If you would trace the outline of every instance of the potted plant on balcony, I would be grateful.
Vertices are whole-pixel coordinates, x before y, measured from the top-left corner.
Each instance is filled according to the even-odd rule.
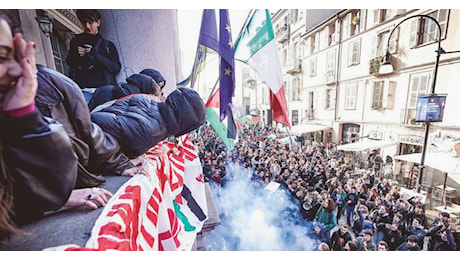
[[[360,19],[359,15],[355,15],[352,19],[352,24],[356,26],[357,25],[359,25]]]
[[[369,74],[371,74],[378,75],[380,67],[383,61],[384,55],[379,55],[369,60]]]

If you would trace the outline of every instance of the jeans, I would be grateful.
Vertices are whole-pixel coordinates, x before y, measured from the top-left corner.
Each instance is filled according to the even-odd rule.
[[[346,219],[347,223],[351,228],[352,218],[355,206],[353,205],[354,206],[347,205],[346,208]]]

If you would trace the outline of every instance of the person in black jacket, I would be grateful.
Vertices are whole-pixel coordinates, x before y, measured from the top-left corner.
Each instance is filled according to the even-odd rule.
[[[164,102],[160,102],[157,98],[144,94],[135,94],[118,100],[108,107],[102,109],[91,113],[91,120],[116,139],[121,147],[121,151],[130,158],[135,158],[146,152],[158,143],[168,137],[173,136],[177,137],[196,129],[206,121],[205,106],[200,96],[195,90],[188,88],[180,88],[170,93]]]
[[[407,237],[407,241],[403,243],[396,248],[396,251],[420,251],[422,250],[420,246],[419,245],[419,240],[417,236],[415,235],[410,235]]]
[[[353,186],[349,189],[351,190],[346,194],[345,201],[346,209],[345,207],[346,213],[346,221],[349,226],[352,224],[352,217],[356,206],[358,202],[358,195],[356,192],[356,188],[357,187]]]
[[[447,216],[447,220],[441,219],[436,219],[431,227],[426,234],[430,238],[428,246],[428,251],[456,251],[457,245],[453,236],[450,223],[448,222],[449,214],[445,213]]]
[[[71,40],[68,55],[66,59],[67,64],[70,68],[70,76],[83,90],[87,102],[89,101],[93,93],[97,87],[116,84],[116,77],[121,69],[118,52],[113,42],[103,38],[99,31],[99,27],[101,23],[101,15],[99,11],[94,9],[78,9],[77,16],[84,28],[84,33],[77,35]]]
[[[25,41],[20,33],[16,33],[19,28],[14,28],[7,12],[0,9],[0,149],[0,239],[12,234],[25,234],[19,229],[22,225],[38,219],[46,212],[56,210],[64,206],[70,207],[83,205],[88,203],[88,194],[92,194],[92,189],[74,189],[77,176],[77,158],[73,150],[71,141],[64,129],[63,125],[54,120],[43,116],[36,107],[34,100],[37,92],[37,85],[35,59],[35,43]],[[91,195],[93,199],[104,205],[111,193],[101,189]],[[86,206],[93,207],[98,205],[91,203]]]
[[[340,228],[332,233],[330,241],[330,247],[332,251],[342,251],[348,241],[353,241],[353,238],[349,231],[349,226],[345,223],[340,226]]]

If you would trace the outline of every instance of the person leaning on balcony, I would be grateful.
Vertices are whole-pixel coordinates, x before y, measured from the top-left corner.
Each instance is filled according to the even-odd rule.
[[[86,205],[91,208],[98,207],[94,202],[89,202],[88,194],[92,194],[90,198],[102,205],[107,202],[107,198],[111,193],[103,189],[95,191],[91,189],[74,189],[77,176],[77,158],[73,150],[71,141],[64,129],[63,125],[54,120],[43,116],[36,107],[35,98],[38,86],[35,62],[35,43],[25,41],[18,28],[14,26],[12,20],[6,11],[0,10],[0,180],[0,238],[4,238],[12,234],[26,234],[19,228],[25,224],[38,219],[46,212],[58,209],[64,206],[69,207]]]
[[[90,110],[94,110],[96,107],[109,101],[119,99],[129,95],[142,93],[146,94],[150,94],[159,97],[160,101],[164,101],[165,97],[163,91],[166,82],[164,78],[161,73],[156,70],[152,69],[144,69],[138,74],[134,74],[128,77],[125,82],[121,83],[121,82],[114,85],[108,85],[97,88],[90,100],[88,104]]]

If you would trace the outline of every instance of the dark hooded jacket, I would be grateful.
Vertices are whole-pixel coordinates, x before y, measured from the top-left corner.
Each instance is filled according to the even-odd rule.
[[[108,85],[97,88],[93,95],[88,104],[89,109],[92,110],[99,105],[111,100],[118,99],[133,94],[143,93],[146,94],[154,94],[155,89],[153,86],[152,78],[146,75],[140,74],[133,74],[125,80],[128,82],[121,82],[114,85]]]
[[[89,88],[94,88],[102,86],[116,84],[116,75],[120,72],[121,68],[118,52],[114,43],[103,38],[101,34],[92,35],[87,33],[82,33],[73,38],[70,43],[69,53],[66,59],[67,64],[70,68],[70,77],[82,88],[91,87]],[[81,56],[78,53],[78,46],[83,46],[86,44],[93,46],[91,50],[87,55]]]
[[[13,206],[14,214],[11,219],[19,226],[41,217],[44,212],[58,209],[64,205],[74,187],[77,176],[77,158],[72,149],[72,144],[62,125],[51,119],[43,117],[37,109],[31,113],[20,117],[0,117],[0,171],[2,178],[12,178],[12,190],[14,199]],[[4,235],[0,229],[0,238]]]
[[[77,84],[63,74],[40,65],[38,65],[38,88],[35,100],[37,106],[43,115],[50,117],[54,119],[63,125],[66,132],[72,141],[73,147],[78,157],[78,176],[75,188],[88,187],[96,186],[105,181],[103,175],[108,174],[120,174],[127,169],[133,167],[126,155],[120,152],[120,148],[117,141],[110,135],[103,132],[99,126],[91,122],[90,114],[82,93]]]
[[[168,97],[165,102],[161,102],[157,99],[151,96],[143,94],[139,94],[126,97],[116,101],[110,106],[98,111],[92,113],[91,119],[105,131],[115,137],[118,141],[124,154],[132,158],[137,157],[156,145],[157,143],[170,136],[180,136],[197,128],[204,123],[206,118],[205,113],[205,107],[201,98],[197,92],[189,88],[184,88],[173,91]]]

